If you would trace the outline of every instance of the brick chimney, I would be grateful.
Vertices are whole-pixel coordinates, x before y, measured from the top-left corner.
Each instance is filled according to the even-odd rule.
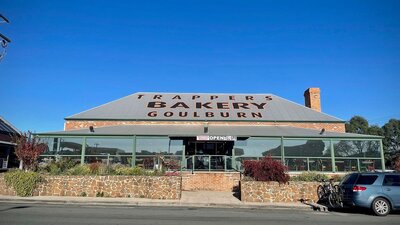
[[[318,88],[308,88],[304,93],[305,102],[305,106],[310,108],[319,112],[321,112],[320,94],[320,89]]]

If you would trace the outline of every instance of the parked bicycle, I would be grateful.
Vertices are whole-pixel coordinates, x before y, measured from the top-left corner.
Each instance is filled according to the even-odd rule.
[[[328,203],[331,208],[341,208],[343,205],[342,200],[342,196],[340,188],[338,185],[334,185],[333,178],[328,181],[324,180],[320,181],[323,183],[317,187],[317,194],[320,201],[324,201]]]

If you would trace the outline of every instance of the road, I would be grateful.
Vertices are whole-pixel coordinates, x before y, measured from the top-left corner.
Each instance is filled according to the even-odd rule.
[[[277,209],[242,209],[220,208],[191,208],[169,207],[117,207],[95,206],[63,205],[21,204],[0,203],[0,224],[3,225],[42,225],[93,224],[97,225],[110,224],[177,225],[207,224],[218,225],[232,225],[239,224],[243,225],[262,224],[308,225],[313,224],[338,224],[342,225],[347,224],[357,225],[380,224],[399,224],[400,218],[400,213],[392,214],[386,217],[378,217],[365,214],[358,212],[320,212],[311,210]]]

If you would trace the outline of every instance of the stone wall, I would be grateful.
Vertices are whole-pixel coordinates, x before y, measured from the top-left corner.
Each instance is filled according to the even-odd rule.
[[[0,195],[8,195],[15,196],[16,194],[16,192],[12,189],[14,188],[7,187],[6,182],[5,184],[4,174],[0,174]]]
[[[235,186],[238,187],[240,178],[240,173],[236,172],[195,172],[194,174],[187,172],[182,174],[182,190],[185,191],[232,191]]]
[[[44,176],[44,180],[35,190],[33,194],[35,196],[81,196],[96,197],[97,195],[101,195],[105,197],[127,197],[138,198],[161,199],[180,199],[181,195],[181,177],[173,176],[168,177],[164,176],[160,177],[146,176]],[[15,195],[14,191],[6,187],[4,180],[4,176],[0,174],[0,195]]]
[[[302,200],[300,199],[316,202],[318,201],[317,190],[319,183],[317,182],[291,182],[288,184],[283,184],[279,185],[279,183],[275,182],[246,181],[241,181],[241,200],[245,202],[296,202]]]
[[[70,130],[88,128],[91,126],[96,127],[116,126],[123,125],[135,125],[158,124],[184,124],[188,125],[193,124],[193,125],[204,124],[204,122],[199,122],[191,121],[193,122],[175,121],[111,121],[103,120],[99,121],[81,120],[66,120],[64,126],[64,130]],[[208,125],[227,125],[225,126],[234,125],[248,125],[252,126],[255,125],[280,126],[278,125],[286,126],[290,126],[300,128],[320,130],[323,128],[327,131],[338,132],[345,132],[345,123],[325,123],[303,122],[226,122],[212,121],[208,121]]]

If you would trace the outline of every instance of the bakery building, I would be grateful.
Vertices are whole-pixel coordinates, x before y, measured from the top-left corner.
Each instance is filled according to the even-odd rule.
[[[153,169],[159,168],[161,164],[167,165],[169,169],[196,172],[204,171],[215,172],[241,171],[244,160],[261,158],[269,155],[287,165],[290,172],[314,171],[325,172],[341,172],[383,169],[384,163],[381,136],[374,136],[345,133],[345,121],[321,112],[320,93],[319,88],[309,88],[304,92],[305,105],[299,104],[272,94],[226,94],[204,93],[136,93],[65,118],[64,130],[38,134],[48,145],[48,150],[42,155],[42,159],[59,159],[65,157],[84,163],[100,162],[110,164],[116,163]]]

